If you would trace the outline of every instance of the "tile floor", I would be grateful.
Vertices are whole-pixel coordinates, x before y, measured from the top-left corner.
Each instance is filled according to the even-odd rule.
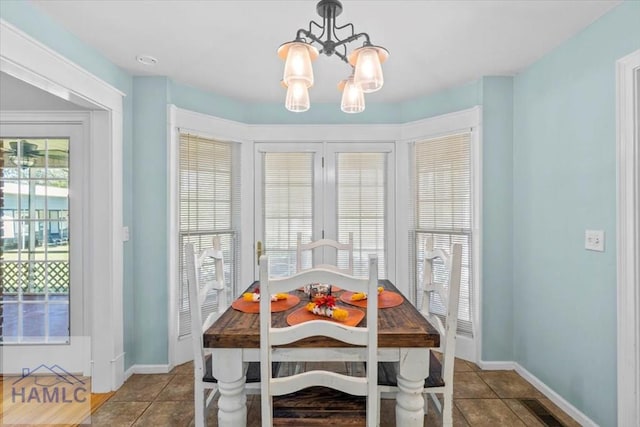
[[[475,364],[457,359],[455,368],[454,401],[454,426],[515,427],[521,426],[550,427],[555,426],[580,427],[578,423],[572,419],[514,371],[482,371]],[[147,426],[160,427],[193,426],[193,411],[192,364],[188,363],[177,367],[168,374],[144,375],[132,375],[122,387],[92,415],[91,424],[95,426]],[[260,427],[260,396],[247,396],[248,412],[248,427]],[[545,423],[526,407],[519,399],[531,399],[540,403],[558,422]],[[395,427],[394,400],[382,401],[381,427]],[[425,426],[441,426],[436,409],[430,409],[425,419]],[[215,400],[209,412],[208,423],[210,427],[217,427],[217,409]]]

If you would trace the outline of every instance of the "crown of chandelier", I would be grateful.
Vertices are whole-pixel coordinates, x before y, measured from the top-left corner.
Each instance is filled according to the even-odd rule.
[[[317,13],[323,18],[322,25],[314,21],[310,21],[307,29],[298,29],[295,40],[282,44],[278,50],[278,55],[285,63],[282,85],[287,88],[285,106],[289,111],[304,112],[310,108],[309,89],[314,83],[312,63],[320,53],[330,56],[335,55],[350,66],[352,70],[349,77],[339,82],[338,88],[342,93],[341,110],[346,113],[358,113],[364,111],[365,107],[364,93],[377,92],[383,85],[384,81],[381,64],[387,60],[389,53],[385,48],[371,44],[369,35],[365,33],[356,33],[352,22],[338,27],[334,19],[342,13],[342,4],[337,0],[320,0],[316,7]],[[347,45],[361,38],[364,38],[363,45],[347,55]],[[311,31],[315,28],[320,31],[320,35],[316,35]],[[320,49],[316,48],[314,44],[319,45]]]

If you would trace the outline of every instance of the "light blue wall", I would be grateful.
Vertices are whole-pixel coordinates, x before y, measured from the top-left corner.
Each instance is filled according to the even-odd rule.
[[[438,92],[429,96],[405,102],[400,105],[402,122],[408,122],[466,109],[481,103],[481,93],[482,87],[480,81],[475,81],[463,85]]]
[[[127,95],[131,94],[132,90],[133,80],[131,76],[112,63],[92,48],[81,41],[38,9],[27,2],[22,0],[0,0],[0,17],[52,49],[121,91]],[[132,184],[132,173],[133,167],[132,144],[133,105],[131,96],[125,96],[123,103],[123,221],[125,226],[132,226],[133,215]],[[123,305],[124,317],[124,333],[125,369],[136,363],[132,351],[135,339],[131,325],[133,324],[133,260],[132,243],[124,243]]]
[[[615,95],[614,60],[640,47],[640,2],[626,2],[515,78],[490,77],[420,99],[392,105],[371,103],[364,114],[352,116],[340,114],[337,104],[317,104],[305,115],[288,114],[280,104],[246,104],[174,83],[165,78],[133,78],[24,1],[1,0],[1,17],[127,94],[124,103],[124,221],[131,226],[132,240],[125,244],[124,305],[126,368],[134,364],[167,363],[167,281],[166,104],[246,123],[402,123],[468,108],[479,104],[483,106],[483,232],[483,360],[515,360],[602,426],[615,425]],[[583,250],[584,228],[604,229],[607,235],[607,251],[599,254]]]
[[[169,83],[166,77],[135,77],[133,95],[134,104],[133,149],[134,168],[133,173],[133,199],[135,203],[133,214],[134,228],[132,232],[133,250],[136,266],[134,270],[134,322],[127,326],[134,328],[136,338],[134,348],[136,364],[166,364],[168,360],[168,280],[167,269],[168,249],[167,233],[168,227],[167,117],[167,104],[169,97]]]
[[[513,198],[512,174],[513,170],[513,77],[483,77],[481,84],[481,96],[483,109],[482,156],[483,185],[482,234],[482,331],[482,360],[493,361],[513,361],[513,218],[512,214]]]
[[[397,105],[379,104],[372,103],[367,105],[363,113],[352,115],[341,113],[339,104],[328,104],[312,103],[311,109],[306,112],[297,114],[287,111],[284,106],[284,95],[281,103],[244,103],[228,98],[196,89],[176,82],[171,82],[171,102],[181,108],[244,123],[257,124],[351,124],[374,123],[398,123],[402,121],[401,110]]]
[[[616,426],[616,268],[615,231],[616,194],[615,61],[640,47],[640,1],[624,3],[539,61],[516,78],[514,84],[514,182],[513,186],[514,238],[514,352],[516,361],[601,426]],[[601,229],[605,231],[605,253],[584,250],[584,229]]]

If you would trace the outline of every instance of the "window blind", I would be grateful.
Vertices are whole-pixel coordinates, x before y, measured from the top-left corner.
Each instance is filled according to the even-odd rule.
[[[270,276],[288,276],[295,273],[296,261],[297,233],[301,232],[304,239],[312,236],[313,228],[313,221],[314,169],[313,164],[314,154],[307,152],[269,152],[263,154],[263,207],[264,229],[264,252],[269,255],[270,268]]]
[[[184,244],[193,243],[197,252],[212,245],[213,236],[219,236],[223,253],[225,282],[236,294],[236,264],[238,257],[238,234],[237,230],[240,183],[240,167],[237,152],[237,144],[219,141],[181,132],[179,146],[179,251],[180,255],[179,272],[179,337],[189,335],[191,331],[191,321],[184,255]],[[203,309],[203,316],[218,308],[217,293],[213,292],[208,296]],[[214,266],[212,261],[209,265],[204,264],[201,278],[205,281],[215,278]]]
[[[472,316],[472,280],[471,273],[472,221],[471,182],[471,132],[463,132],[415,142],[414,189],[414,214],[415,228],[413,233],[415,269],[413,278],[419,291],[422,282],[424,250],[426,236],[433,235],[434,247],[449,250],[453,243],[462,243],[462,266],[458,328],[458,333],[473,335]],[[434,266],[434,279],[439,282],[445,282],[447,278],[444,266]],[[428,310],[443,317],[446,313],[445,307],[436,299]]]
[[[337,153],[336,166],[337,200],[338,238],[339,242],[347,242],[349,238],[349,233],[353,232],[354,242],[354,276],[368,277],[368,254],[374,254],[378,255],[379,277],[386,278],[386,253],[385,216],[387,154],[378,152],[362,153],[353,153]],[[344,267],[348,265],[348,255],[341,250],[338,255],[338,266]]]

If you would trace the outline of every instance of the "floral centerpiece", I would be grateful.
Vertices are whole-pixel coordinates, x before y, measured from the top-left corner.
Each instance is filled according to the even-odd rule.
[[[316,299],[312,302],[310,302],[306,305],[306,309],[314,314],[332,318],[339,321],[343,321],[347,319],[349,314],[347,310],[336,307],[336,298],[331,295],[327,295]]]

